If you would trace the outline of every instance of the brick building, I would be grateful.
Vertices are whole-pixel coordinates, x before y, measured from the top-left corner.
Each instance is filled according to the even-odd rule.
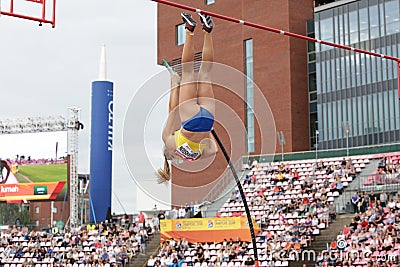
[[[51,211],[53,205],[53,222],[62,221],[66,224],[68,222],[70,214],[70,197],[69,190],[70,186],[69,179],[69,166],[68,168],[68,186],[67,188],[68,192],[65,201],[54,201],[53,204],[49,201],[33,201],[29,203],[29,209],[30,217],[38,228],[44,228],[50,225],[52,216]],[[78,215],[81,222],[85,223],[89,223],[89,199],[88,188],[89,174],[78,174],[79,197],[78,201],[79,205]]]

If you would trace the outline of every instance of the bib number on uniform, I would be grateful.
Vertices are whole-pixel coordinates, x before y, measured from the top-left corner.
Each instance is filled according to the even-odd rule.
[[[175,154],[187,161],[193,161],[197,159],[201,154],[201,151],[199,150],[193,151],[191,147],[187,144],[189,143],[185,143],[175,149]]]

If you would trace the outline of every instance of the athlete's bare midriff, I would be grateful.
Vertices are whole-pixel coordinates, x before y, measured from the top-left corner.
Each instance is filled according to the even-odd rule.
[[[182,128],[181,129],[181,134],[188,139],[193,142],[199,143],[205,139],[210,138],[210,132],[194,132],[188,131]]]

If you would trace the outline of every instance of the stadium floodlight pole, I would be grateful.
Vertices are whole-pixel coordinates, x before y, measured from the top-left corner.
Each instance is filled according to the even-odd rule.
[[[398,68],[398,77],[400,77],[400,62],[400,58],[398,58],[361,49],[325,41],[318,39],[278,29],[246,21],[223,15],[216,13],[203,10],[185,5],[165,0],[152,0],[152,1],[171,6],[179,8],[198,13],[200,13],[224,20],[225,20],[260,29],[276,33],[309,41],[322,44],[339,48],[369,55],[386,59],[392,60],[397,62]],[[400,78],[398,80],[398,97],[400,100]]]
[[[214,129],[212,129],[211,132],[222,151],[227,162],[235,179],[237,185],[243,202],[246,214],[249,227],[252,241],[253,249],[254,253],[255,267],[259,267],[256,238],[255,237],[254,228],[250,212],[243,189],[237,174],[229,156],[219,137],[216,133]]]

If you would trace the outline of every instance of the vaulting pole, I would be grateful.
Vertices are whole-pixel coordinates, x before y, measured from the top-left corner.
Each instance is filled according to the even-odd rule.
[[[216,133],[214,129],[212,129],[211,132],[215,139],[218,145],[222,151],[227,162],[235,179],[237,187],[238,187],[244,206],[250,231],[254,253],[255,267],[259,267],[256,238],[255,237],[254,228],[249,208],[247,202],[246,197],[244,193],[243,188],[241,184],[237,174],[229,156],[219,137]]]

